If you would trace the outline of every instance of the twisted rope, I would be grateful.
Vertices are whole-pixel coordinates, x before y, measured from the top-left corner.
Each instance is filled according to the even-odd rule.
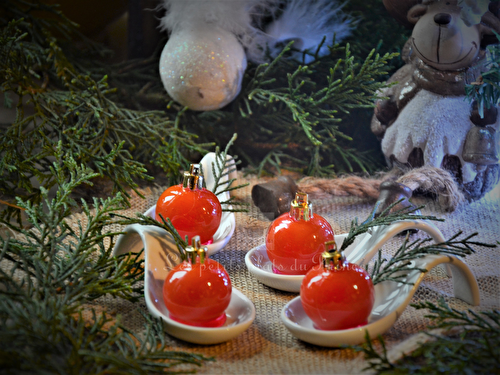
[[[332,179],[322,178],[306,177],[298,182],[298,186],[300,190],[311,195],[316,199],[325,198],[332,195],[337,196],[353,196],[364,198],[377,199],[379,196],[379,187],[382,182],[389,179],[395,180],[407,186],[414,191],[434,194],[442,208],[447,211],[454,211],[465,198],[451,174],[447,171],[443,169],[427,166],[405,171],[398,169],[376,176],[382,178],[366,178],[355,176],[350,176]]]
[[[459,189],[458,185],[451,174],[447,171],[443,169],[428,166],[424,166],[419,168],[414,169],[407,172],[397,179],[397,182],[404,184],[414,191],[417,190],[424,193],[431,193],[437,196],[438,201],[442,208],[450,212],[455,210],[461,202],[465,201],[465,198],[463,194]]]
[[[353,196],[365,198],[377,199],[379,194],[379,187],[383,179],[373,179],[354,176],[345,177],[333,179],[306,177],[298,182],[298,186],[300,190],[313,196],[317,199],[320,198],[325,198],[330,195],[339,196]]]

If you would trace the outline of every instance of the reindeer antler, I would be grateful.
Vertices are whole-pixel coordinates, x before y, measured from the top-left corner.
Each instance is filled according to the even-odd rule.
[[[490,2],[489,6],[489,10],[481,17],[481,24],[494,31],[500,35],[500,2]],[[496,35],[489,35],[489,33],[485,33],[487,34],[483,34],[482,45],[484,47],[491,44],[495,44],[500,43]]]
[[[383,4],[392,17],[393,17],[399,22],[408,28],[413,28],[414,25],[408,21],[407,16],[408,11],[415,5],[419,4],[422,0],[383,0]]]
[[[500,20],[498,17],[499,10],[498,7],[499,7],[498,2],[494,3],[490,3],[489,9],[481,18],[481,24],[482,24],[490,28],[495,31],[495,32],[500,33]]]

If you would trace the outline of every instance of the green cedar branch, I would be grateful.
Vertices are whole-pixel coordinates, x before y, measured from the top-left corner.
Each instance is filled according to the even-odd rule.
[[[484,116],[484,109],[494,107],[500,105],[500,45],[496,44],[488,47],[489,54],[487,56],[485,66],[485,72],[482,72],[477,81],[468,83],[465,88],[466,90],[467,99],[471,102],[475,101],[477,103],[479,113],[482,119]],[[500,43],[500,35],[495,32],[498,42]]]
[[[477,312],[471,310],[461,311],[449,307],[442,298],[437,304],[428,301],[411,305],[418,309],[426,309],[430,312],[426,317],[432,320],[426,333],[433,338],[412,352],[396,362],[389,361],[383,338],[379,336],[378,338],[382,346],[381,354],[376,350],[367,332],[365,345],[352,347],[357,351],[363,352],[368,365],[365,369],[377,374],[441,374],[445,373],[462,374],[488,374],[497,373],[500,366],[500,312],[496,310]],[[429,332],[435,328],[444,330],[442,334],[436,334]]]
[[[377,216],[374,215],[378,208],[378,205],[375,205],[369,217],[362,223],[358,223],[358,218],[353,219],[351,222],[351,227],[340,249],[342,251],[352,244],[358,235],[368,232],[373,228],[382,225],[389,225],[396,221],[405,220],[422,220],[445,221],[443,220],[431,215],[425,215],[415,214],[425,206],[413,207],[407,207],[400,210],[390,211],[403,200],[399,200],[390,205],[382,212]]]
[[[109,232],[109,225],[116,224],[115,215],[126,206],[121,194],[105,199],[94,199],[93,208],[85,202],[81,202],[84,219],[71,227],[66,220],[77,203],[71,197],[71,191],[83,183],[90,183],[96,174],[89,168],[79,164],[59,146],[57,150],[59,162],[54,162],[51,169],[59,189],[51,200],[47,189],[41,188],[43,204],[37,204],[18,198],[16,204],[24,210],[31,228],[27,229],[4,219],[0,223],[13,235],[0,237],[0,261],[3,265],[0,271],[0,368],[7,373],[28,373],[32,374],[111,373],[149,374],[189,372],[185,365],[198,366],[211,359],[200,355],[167,350],[161,321],[146,315],[144,335],[134,335],[107,311],[98,314],[87,307],[90,302],[107,295],[136,302],[142,294],[142,287],[139,282],[144,276],[140,253],[112,257],[115,236],[120,233]],[[90,310],[91,316],[83,314]]]
[[[6,196],[21,196],[39,203],[41,194],[34,181],[48,189],[56,184],[49,170],[56,155],[55,148],[59,141],[79,163],[85,163],[100,175],[113,181],[115,192],[119,191],[128,198],[127,186],[139,193],[137,179],[152,180],[145,167],[145,163],[151,163],[162,168],[172,182],[178,178],[179,168],[188,166],[188,153],[206,153],[206,147],[214,143],[197,143],[195,134],[179,128],[178,121],[169,119],[162,111],[139,111],[127,108],[115,101],[117,89],[109,86],[107,76],[82,71],[74,50],[52,36],[53,30],[59,30],[69,41],[72,36],[82,37],[74,30],[76,26],[60,16],[55,8],[36,2],[7,2],[0,5],[6,15],[23,16],[5,24],[0,33],[0,79],[3,93],[12,103],[16,102],[17,116],[13,124],[1,124],[4,135],[0,144],[0,192]],[[37,18],[33,12],[42,10],[50,12],[58,17],[59,23]]]
[[[417,270],[427,273],[427,269],[416,268],[412,265],[412,261],[423,257],[429,254],[440,255],[452,255],[464,257],[475,252],[474,246],[494,248],[496,244],[489,244],[470,240],[478,234],[477,232],[460,239],[462,232],[460,231],[449,239],[441,243],[429,243],[433,241],[431,238],[417,240],[409,244],[409,233],[395,254],[389,259],[383,259],[380,251],[378,257],[369,267],[373,283],[376,284],[386,281],[390,281],[408,284],[403,279],[407,277],[408,273]]]
[[[215,179],[213,189],[212,187],[212,192],[217,195],[243,188],[249,185],[248,183],[235,186],[231,186],[236,180],[236,178],[228,178],[227,181],[220,181],[224,177],[228,177],[231,173],[236,172],[236,168],[241,162],[236,155],[232,155],[229,159],[228,154],[229,149],[237,138],[237,134],[235,132],[222,153],[217,145],[215,152],[215,162],[212,162],[212,171]],[[248,212],[247,208],[237,209],[231,207],[236,206],[247,207],[249,204],[245,202],[239,202],[235,200],[234,196],[231,196],[228,200],[220,202],[224,211],[235,212]]]

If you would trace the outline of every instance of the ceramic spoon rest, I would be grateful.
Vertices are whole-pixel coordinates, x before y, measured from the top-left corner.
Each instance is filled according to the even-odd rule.
[[[297,297],[284,306],[281,315],[282,321],[294,336],[309,343],[322,346],[333,347],[358,344],[364,342],[366,330],[372,339],[389,329],[396,321],[410,302],[426,273],[414,270],[410,272],[404,280],[414,285],[409,285],[388,281],[375,285],[375,302],[367,325],[345,330],[327,331],[319,330],[314,327],[313,323],[306,314],[303,309],[300,297]],[[480,301],[477,281],[467,265],[455,256],[435,255],[428,255],[413,261],[413,267],[425,269],[429,271],[436,266],[443,264],[449,265],[453,276],[454,295],[472,305],[479,305]]]

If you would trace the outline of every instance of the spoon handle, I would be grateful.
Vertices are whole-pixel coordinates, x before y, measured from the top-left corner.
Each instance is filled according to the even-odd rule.
[[[145,258],[145,262],[158,262],[161,260],[168,267],[172,267],[180,263],[181,260],[177,246],[173,238],[168,232],[161,228],[155,226],[147,225],[131,224],[124,229],[124,233],[119,236],[113,250],[113,256],[130,253],[136,253],[145,250],[140,258]]]
[[[354,245],[352,250],[347,249],[345,253],[347,261],[360,265],[368,263],[383,245],[400,233],[412,229],[418,229],[423,231],[430,235],[436,243],[444,242],[445,240],[440,230],[431,222],[423,220],[401,220],[388,225],[380,226],[372,228],[372,231],[364,234],[357,244]]]
[[[454,296],[474,306],[480,305],[480,296],[479,289],[476,278],[466,263],[457,257],[452,255],[428,255],[415,261],[415,267],[425,269],[429,271],[436,266],[444,264],[447,265],[452,274]],[[418,285],[425,275],[421,273],[418,283]]]
[[[207,189],[212,191],[214,187],[215,183],[215,172],[217,169],[217,164],[221,161],[216,159],[216,155],[213,151],[205,155],[201,160],[200,163],[202,166],[204,178]],[[224,188],[228,187],[224,184],[230,179],[237,178],[235,166],[235,162],[233,157],[227,154],[225,164],[226,164],[224,172],[228,174],[223,174],[218,183],[223,185],[223,189]],[[226,191],[226,192],[217,194],[220,201],[227,201],[230,197],[230,193]]]

